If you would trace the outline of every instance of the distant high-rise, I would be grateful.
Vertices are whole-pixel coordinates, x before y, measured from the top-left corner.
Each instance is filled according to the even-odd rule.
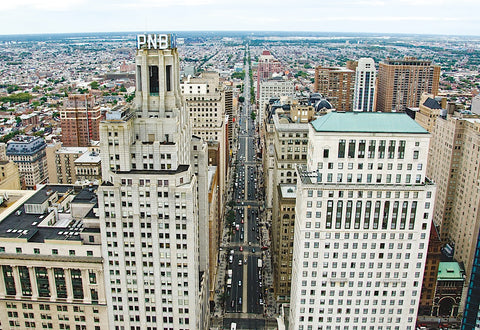
[[[258,65],[257,70],[257,90],[256,97],[258,102],[260,95],[260,83],[271,78],[272,78],[273,73],[279,73],[282,71],[282,67],[281,62],[274,57],[269,51],[266,50],[265,49],[259,57]]]
[[[440,66],[432,65],[431,61],[423,60],[419,60],[413,57],[408,57],[398,60],[388,59],[380,63],[377,78],[377,88],[376,111],[386,112],[397,111],[402,111],[407,107],[418,107],[422,93],[426,92],[434,95],[438,94],[440,71]]]
[[[96,105],[94,96],[85,94],[79,94],[77,95],[69,95],[65,103],[64,108],[60,110],[60,114],[62,134],[62,138],[61,139],[64,147],[87,147],[90,145],[90,141],[99,141],[99,124],[102,119],[102,116],[100,106]]]
[[[185,108],[180,86],[178,53],[173,35],[138,35],[136,58],[136,87],[135,104],[134,108],[120,107],[110,111],[100,125],[102,170],[102,184],[99,188],[98,203],[106,279],[109,321],[111,329],[208,329],[208,233],[206,144],[199,138],[192,137],[189,113]]]
[[[364,111],[371,112],[374,110],[375,92],[376,74],[375,63],[372,58],[360,58],[357,65],[356,70],[355,80],[354,95],[354,100],[353,111]]]
[[[415,329],[416,319],[427,251],[435,189],[425,175],[430,134],[404,113],[398,114],[367,112],[332,112],[310,122],[307,165],[298,167],[298,175],[295,212],[295,232],[292,265],[292,280],[289,323],[291,329],[327,328],[356,329],[360,324],[367,329]]]
[[[346,68],[334,67],[326,67],[316,66],[315,71],[314,92],[320,93],[327,98],[334,108],[339,111],[352,111],[353,105],[354,79],[355,75],[355,71]]]

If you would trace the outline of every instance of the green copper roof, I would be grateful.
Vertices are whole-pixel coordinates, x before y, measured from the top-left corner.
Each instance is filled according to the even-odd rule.
[[[428,134],[428,132],[414,120],[404,113],[365,112],[331,112],[311,122],[313,127],[317,132],[355,132],[378,133],[399,133],[422,134]]]
[[[463,271],[460,266],[459,263],[455,262],[440,262],[439,264],[437,280],[463,281],[464,280],[463,275]]]

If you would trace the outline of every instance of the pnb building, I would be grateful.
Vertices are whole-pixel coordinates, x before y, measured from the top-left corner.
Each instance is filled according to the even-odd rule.
[[[136,93],[134,106],[114,109],[100,125],[100,133],[103,183],[99,190],[99,212],[106,279],[109,321],[111,329],[203,329],[207,328],[208,265],[207,168],[205,158],[206,146],[200,139],[192,139],[189,115],[184,106],[180,86],[178,54],[173,37],[169,35],[138,36],[136,59]]]

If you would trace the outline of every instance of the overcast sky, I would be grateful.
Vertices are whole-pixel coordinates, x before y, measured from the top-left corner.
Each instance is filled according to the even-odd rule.
[[[480,0],[296,0],[125,0],[3,0],[0,5],[0,34],[25,34],[48,33],[140,31],[156,31],[161,32],[178,31],[227,30],[343,32],[367,32],[400,33],[467,35],[480,35]]]

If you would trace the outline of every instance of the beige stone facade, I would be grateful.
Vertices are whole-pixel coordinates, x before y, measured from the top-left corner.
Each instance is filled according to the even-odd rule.
[[[19,190],[21,186],[20,185],[20,177],[17,165],[14,162],[5,160],[0,160],[0,189],[2,190],[6,189],[7,190]]]
[[[415,120],[423,127],[429,132],[433,132],[435,125],[437,117],[441,115],[446,113],[447,102],[445,97],[435,97],[433,94],[423,93],[420,100],[419,105],[419,109],[415,116]]]
[[[455,112],[455,114],[444,118],[438,117],[433,131],[430,152],[430,156],[427,169],[427,175],[435,181],[438,187],[433,221],[440,229],[440,235],[442,240],[455,246],[454,257],[457,261],[464,263],[467,279],[470,278],[477,237],[480,225],[480,219],[478,212],[480,205],[480,193],[477,188],[477,179],[480,174],[480,167],[478,163],[480,158],[480,116],[465,114]]]
[[[275,223],[272,227],[272,242],[273,240],[272,250],[275,260],[275,270],[273,274],[274,278],[274,291],[278,302],[289,302],[291,280],[292,264],[295,215],[296,185],[292,184],[281,184],[277,186],[278,202],[278,207],[273,210],[274,214]]]
[[[48,171],[49,175],[49,183],[72,184],[77,182],[77,175],[75,165],[75,161],[89,151],[87,147],[62,147],[60,142],[47,146],[46,150]]]
[[[31,328],[62,329],[108,329],[108,322],[98,220],[84,221],[94,206],[95,194],[94,189],[83,190],[79,187],[62,185],[44,187],[36,192],[16,191],[7,191],[9,197],[0,215],[0,321],[3,329],[27,329]]]

